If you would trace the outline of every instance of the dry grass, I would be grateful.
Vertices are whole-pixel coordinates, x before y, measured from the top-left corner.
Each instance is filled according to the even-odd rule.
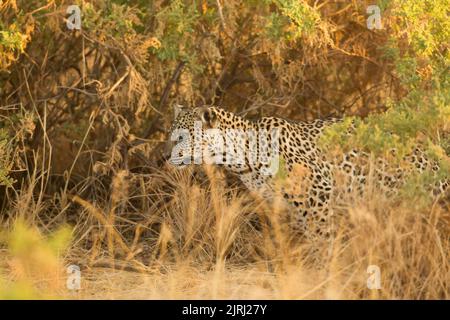
[[[281,202],[268,203],[254,195],[226,184],[223,174],[210,167],[180,170],[167,168],[147,176],[120,172],[111,180],[111,195],[105,199],[85,200],[78,196],[71,197],[73,201],[70,205],[79,215],[73,234],[72,244],[61,263],[81,265],[82,274],[82,290],[75,292],[64,289],[64,281],[60,281],[57,288],[39,287],[39,277],[26,278],[42,297],[58,297],[84,299],[304,299],[449,299],[450,265],[449,210],[436,203],[427,207],[407,203],[390,201],[375,191],[349,206],[338,208],[345,216],[339,223],[338,235],[330,251],[327,244],[307,244],[292,237],[283,218],[287,213]],[[5,250],[2,254],[8,263],[3,265],[2,275],[12,284],[18,277],[13,265],[22,259]],[[43,204],[40,208],[29,198],[25,204],[27,192],[16,204],[22,216],[42,216]],[[367,285],[369,264],[379,266],[381,273],[381,290],[368,290]],[[321,258],[311,261],[311,249],[318,247]],[[51,229],[58,223],[47,221],[46,228]],[[52,276],[61,280],[61,269]],[[26,260],[28,266],[40,262]]]

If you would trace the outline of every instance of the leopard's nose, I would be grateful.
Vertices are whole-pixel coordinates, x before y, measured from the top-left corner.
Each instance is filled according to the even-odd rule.
[[[171,156],[173,145],[174,144],[170,142],[166,142],[166,143],[163,150],[162,155],[164,160],[166,161],[170,159],[171,157]]]

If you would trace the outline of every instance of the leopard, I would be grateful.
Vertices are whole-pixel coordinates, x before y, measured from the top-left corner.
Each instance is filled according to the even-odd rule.
[[[402,159],[410,164],[406,168],[399,166],[390,167],[388,162],[381,158],[376,159],[376,170],[370,171],[372,159],[370,153],[355,149],[333,157],[327,156],[320,144],[319,140],[325,129],[343,121],[343,117],[338,117],[305,121],[294,121],[278,117],[263,117],[257,120],[248,119],[218,106],[201,106],[192,108],[176,105],[175,117],[170,130],[168,148],[171,152],[170,162],[174,165],[183,166],[191,164],[212,163],[222,166],[228,171],[238,176],[243,183],[250,191],[258,193],[265,199],[273,199],[276,194],[281,194],[291,213],[292,228],[307,239],[313,241],[331,238],[333,231],[332,220],[333,214],[333,203],[337,202],[342,194],[355,192],[363,193],[371,176],[386,193],[396,193],[413,170],[420,172],[430,169],[434,172],[439,171],[439,164],[430,158],[418,147]],[[432,190],[437,195],[446,192],[450,184],[449,179],[442,179]],[[337,180],[344,178],[344,190],[337,191]],[[355,128],[350,126],[348,134]],[[396,150],[392,148],[391,153],[395,154]]]

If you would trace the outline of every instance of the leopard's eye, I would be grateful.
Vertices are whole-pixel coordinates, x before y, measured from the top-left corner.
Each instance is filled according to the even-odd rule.
[[[177,142],[181,142],[183,140],[183,136],[179,136],[177,139]]]

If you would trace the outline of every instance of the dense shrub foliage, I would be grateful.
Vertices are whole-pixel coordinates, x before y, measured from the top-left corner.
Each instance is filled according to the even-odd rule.
[[[146,131],[157,140],[170,120],[170,104],[176,102],[190,105],[216,103],[232,110],[253,116],[276,114],[295,119],[302,119],[340,115],[370,116],[358,122],[358,130],[350,143],[377,152],[383,152],[394,146],[402,148],[406,152],[419,138],[440,158],[449,145],[445,135],[449,118],[449,59],[448,44],[450,28],[447,15],[448,1],[379,1],[383,28],[370,30],[366,26],[368,2],[268,0],[260,1],[73,1],[9,1],[1,4],[0,45],[2,135],[16,136],[17,120],[25,113],[35,114],[35,119],[45,117],[45,130],[38,124],[31,140],[21,142],[36,151],[44,131],[53,146],[53,155],[61,172],[71,166],[59,151],[69,141],[84,141],[87,149],[105,150],[116,140],[119,128],[126,122],[126,133],[140,136]],[[66,7],[71,4],[80,5],[82,15],[82,31],[69,31],[66,26]],[[11,160],[3,159],[1,182],[6,185],[15,141],[2,142],[2,151]],[[345,142],[340,131],[330,136],[327,143]],[[178,66],[182,66],[180,76],[171,81]],[[109,134],[97,135],[106,127],[110,127]]]

